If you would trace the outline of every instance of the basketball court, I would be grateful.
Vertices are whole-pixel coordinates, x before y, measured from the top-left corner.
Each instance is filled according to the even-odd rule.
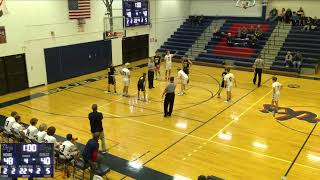
[[[26,90],[1,97],[1,105],[0,114],[8,116],[11,111],[17,111],[23,118],[23,123],[28,123],[30,118],[37,117],[41,123],[46,123],[57,128],[57,135],[64,137],[68,132],[79,138],[78,143],[85,144],[90,137],[88,115],[91,110],[91,104],[97,103],[100,111],[104,114],[104,129],[107,139],[108,153],[134,163],[137,170],[143,166],[180,179],[195,179],[201,174],[213,175],[225,179],[278,179],[287,174],[289,179],[316,179],[320,174],[319,128],[315,122],[320,120],[313,116],[320,114],[320,110],[318,104],[320,83],[316,80],[277,76],[284,87],[281,93],[280,106],[290,111],[280,110],[280,114],[273,118],[272,113],[267,113],[271,98],[271,75],[264,74],[262,87],[258,88],[251,83],[252,73],[248,72],[233,70],[239,86],[233,90],[233,103],[225,103],[225,90],[221,99],[216,97],[218,89],[220,85],[222,68],[217,68],[194,65],[191,70],[190,83],[187,87],[186,96],[176,96],[173,116],[169,118],[163,118],[163,103],[160,95],[166,86],[166,81],[155,81],[155,89],[147,90],[149,102],[136,101],[136,83],[139,76],[146,71],[146,67],[137,65],[145,64],[146,60],[131,64],[132,70],[132,78],[129,93],[132,97],[128,98],[117,95],[105,93],[107,87],[106,78],[95,78],[106,75],[106,70],[37,88]],[[107,176],[111,179],[131,179],[126,175],[113,171]],[[116,76],[118,91],[122,86],[121,76]],[[291,84],[299,85],[295,88],[288,88]],[[180,65],[174,64],[175,68]]]

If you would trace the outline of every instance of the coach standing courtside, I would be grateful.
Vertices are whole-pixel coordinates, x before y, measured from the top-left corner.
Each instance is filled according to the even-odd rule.
[[[163,98],[165,94],[164,107],[164,117],[171,116],[173,108],[175,96],[175,92],[176,84],[174,82],[174,77],[170,77],[170,82],[165,89],[162,95],[162,99]],[[169,107],[169,112],[168,109],[168,105]]]
[[[95,133],[100,133],[100,138],[102,146],[102,152],[105,153],[106,151],[106,146],[104,133],[102,123],[103,117],[102,113],[101,113],[97,111],[98,109],[97,104],[93,104],[92,107],[92,111],[94,111],[90,113],[89,116],[90,123],[92,136],[94,136]]]
[[[258,87],[262,86],[261,85],[262,72],[264,67],[264,62],[261,58],[261,55],[258,55],[258,57],[255,61],[254,65],[253,66],[254,70],[254,74],[253,83],[256,84],[256,80],[258,74],[259,77],[258,78]]]

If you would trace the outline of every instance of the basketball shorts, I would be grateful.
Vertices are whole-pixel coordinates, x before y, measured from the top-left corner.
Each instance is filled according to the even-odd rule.
[[[281,94],[276,93],[274,95],[273,93],[272,100],[272,101],[277,102],[275,101],[279,101],[280,95]]]
[[[182,84],[186,85],[187,83],[188,85],[188,78],[184,78],[186,79],[182,79]]]
[[[171,70],[172,68],[172,63],[166,63],[166,70]]]
[[[128,78],[124,78],[123,81],[124,82],[124,86],[129,86],[130,84],[130,80]]]
[[[145,88],[144,84],[138,84],[137,87],[138,87],[138,91],[145,91]]]
[[[226,89],[228,92],[231,92],[233,86],[227,86]]]
[[[111,76],[109,76],[108,79],[108,84],[113,85],[116,83],[115,77]]]

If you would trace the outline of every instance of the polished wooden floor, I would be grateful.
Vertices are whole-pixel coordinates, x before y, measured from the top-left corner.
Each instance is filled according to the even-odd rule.
[[[186,96],[176,96],[173,116],[169,118],[163,118],[163,105],[161,94],[166,84],[164,81],[155,81],[156,88],[147,91],[149,102],[136,101],[136,83],[138,78],[147,68],[134,68],[129,93],[133,96],[127,99],[119,95],[106,94],[106,80],[98,81],[0,109],[0,114],[8,115],[13,110],[18,111],[26,123],[33,117],[39,118],[40,122],[44,122],[57,128],[57,134],[63,136],[68,133],[72,133],[79,138],[79,143],[85,143],[90,138],[89,127],[87,116],[93,103],[98,103],[100,111],[105,115],[104,128],[110,153],[128,160],[132,160],[144,154],[138,161],[146,166],[164,173],[184,179],[195,179],[201,174],[212,175],[225,179],[279,179],[288,172],[288,179],[320,179],[320,128],[316,124],[301,120],[297,116],[285,121],[279,121],[274,118],[271,113],[262,113],[263,105],[271,102],[271,75],[263,75],[263,87],[257,88],[252,82],[252,73],[233,70],[239,86],[233,90],[233,102],[229,104],[225,103],[225,91],[223,91],[221,100],[216,96],[221,78],[222,69],[202,66],[192,66],[190,81]],[[297,78],[277,76],[284,87],[281,93],[280,106],[290,108],[295,111],[308,111],[320,116],[320,81]],[[100,75],[106,74],[106,70],[96,73],[48,85],[11,94],[0,97],[0,103],[50,89]],[[120,179],[125,176],[115,172],[110,172],[109,179]],[[121,92],[122,84],[121,77],[117,76],[118,91]],[[289,84],[298,84],[301,88],[288,88]],[[60,175],[55,179],[61,179]],[[288,171],[292,163],[292,168]]]

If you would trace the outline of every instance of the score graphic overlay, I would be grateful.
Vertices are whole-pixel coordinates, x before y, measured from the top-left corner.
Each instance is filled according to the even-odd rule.
[[[149,13],[148,0],[123,0],[123,15],[125,18],[125,26],[127,27],[144,25],[148,25],[149,23]]]
[[[15,177],[13,178],[22,177],[54,177],[54,148],[52,143],[31,144],[15,143],[2,143],[0,147],[1,147],[0,157],[1,161],[1,172],[0,177]]]

